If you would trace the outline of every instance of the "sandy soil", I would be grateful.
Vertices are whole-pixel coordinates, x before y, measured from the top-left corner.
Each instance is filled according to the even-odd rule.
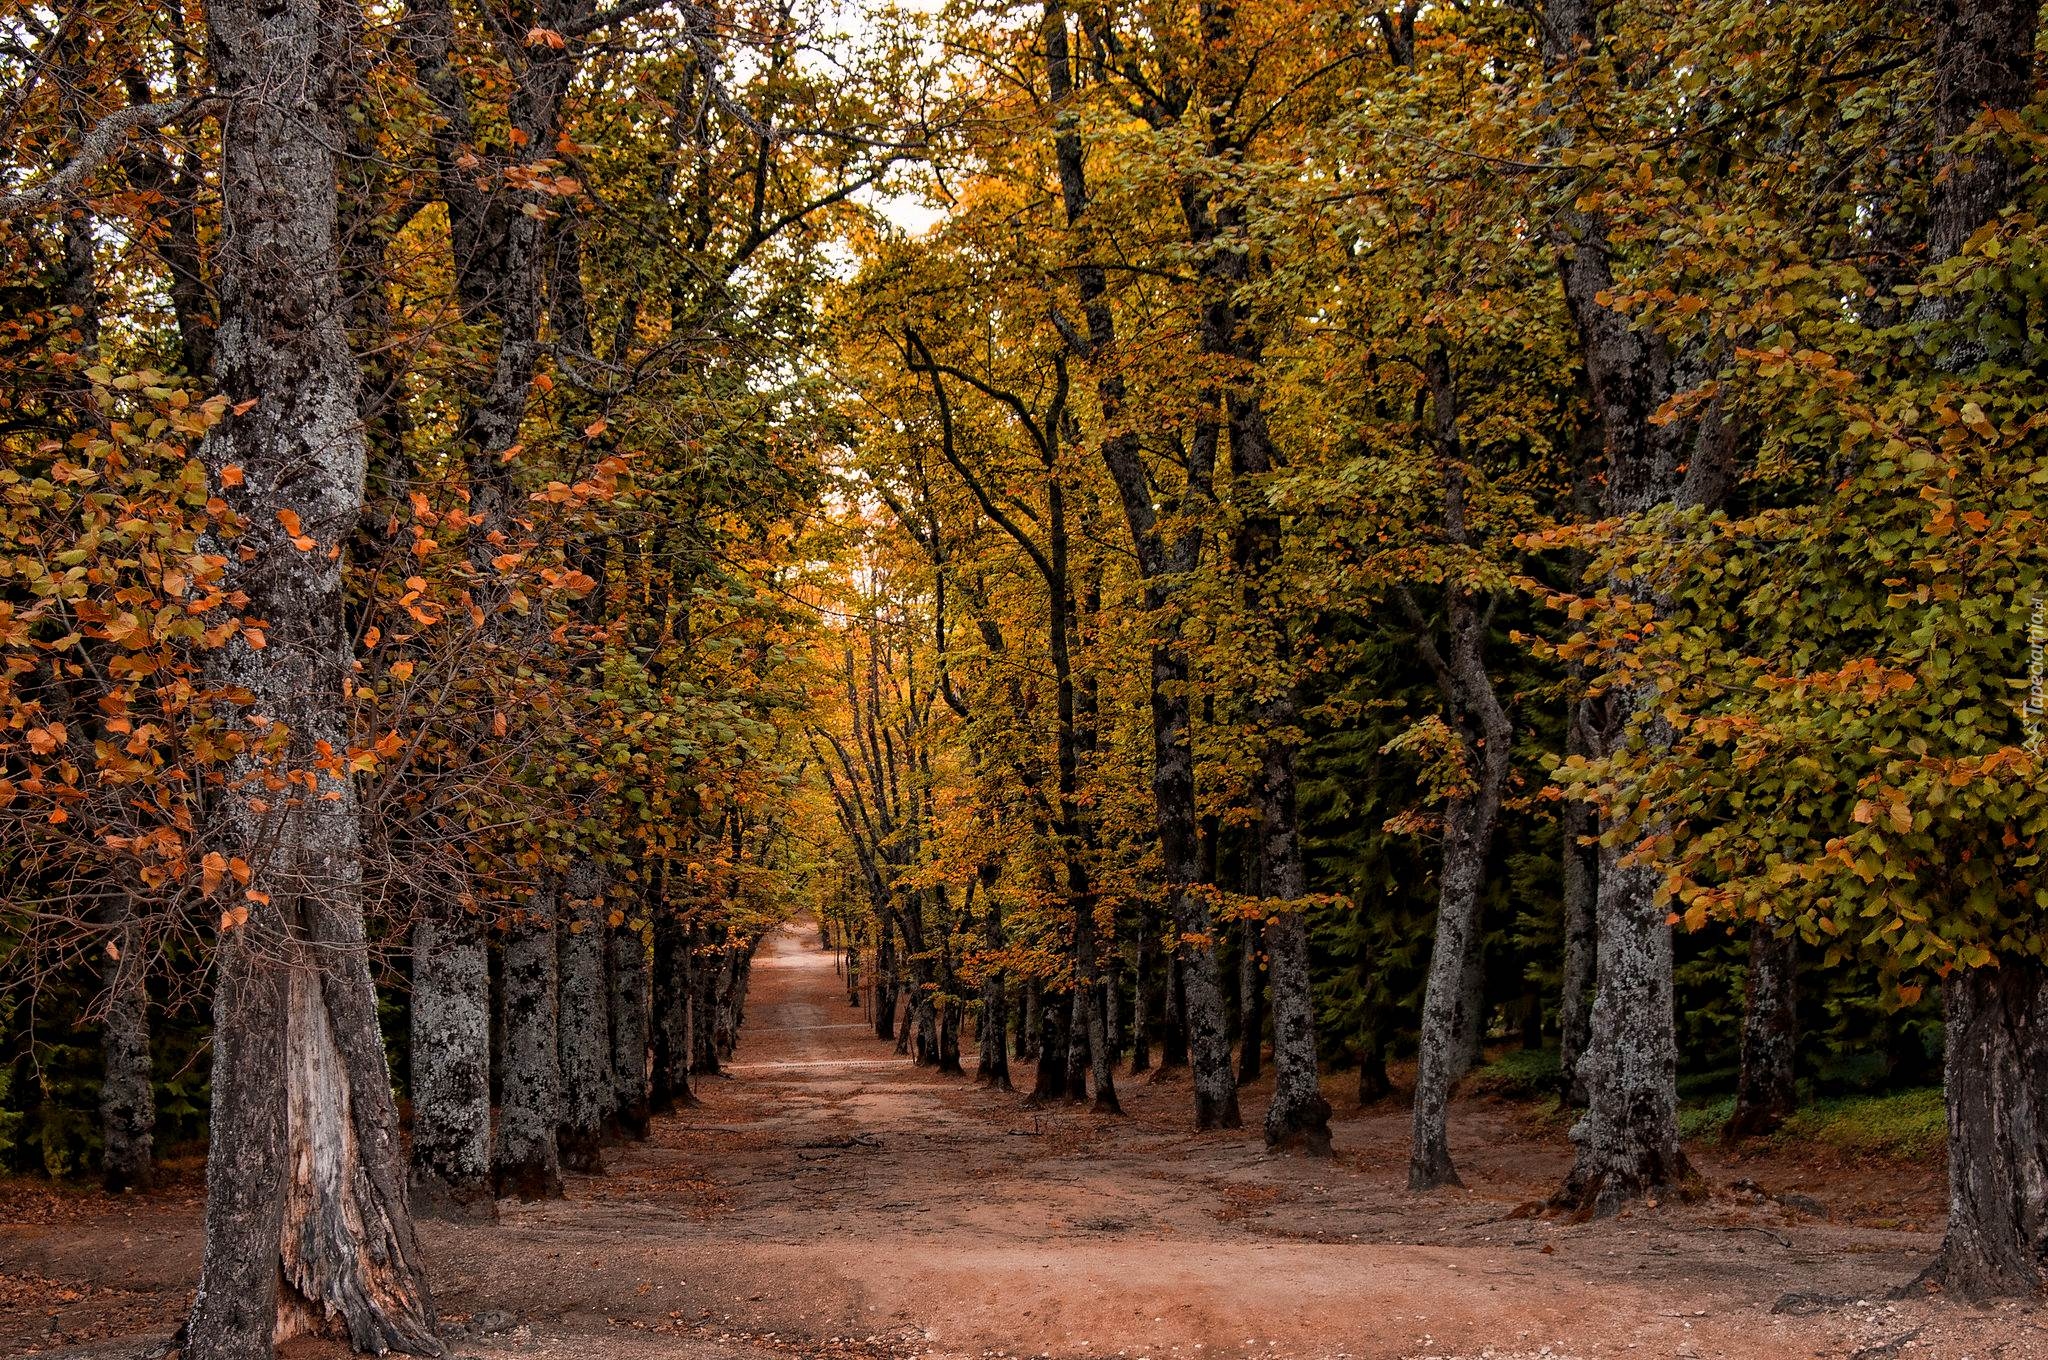
[[[1940,1166],[1855,1166],[1776,1155],[1736,1162],[1696,1149],[1713,1198],[1584,1225],[1528,1216],[1569,1161],[1563,1131],[1510,1105],[1466,1099],[1454,1108],[1454,1148],[1469,1188],[1418,1196],[1405,1191],[1406,1110],[1393,1104],[1358,1113],[1339,1094],[1335,1162],[1266,1156],[1253,1133],[1186,1134],[1186,1080],[1124,1082],[1125,1120],[1099,1119],[1081,1109],[1025,1110],[1019,1098],[909,1067],[849,1009],[831,957],[788,926],[758,959],[740,1061],[702,1086],[703,1107],[659,1123],[649,1142],[615,1150],[607,1176],[573,1178],[565,1201],[503,1205],[496,1227],[423,1227],[452,1355],[487,1360],[777,1357],[1297,1357],[1301,1360],[1635,1356],[1698,1360],[1833,1356],[1858,1360],[2048,1360],[2048,1311],[2011,1306],[1981,1311],[1917,1293],[1893,1300],[1937,1246],[1942,1202]],[[187,1307],[199,1257],[197,1184],[121,1200],[21,1183],[0,1187],[0,1355],[134,1356],[164,1338]],[[1265,1088],[1246,1091],[1247,1129],[1256,1129]],[[339,1353],[324,1342],[288,1347],[294,1357]]]

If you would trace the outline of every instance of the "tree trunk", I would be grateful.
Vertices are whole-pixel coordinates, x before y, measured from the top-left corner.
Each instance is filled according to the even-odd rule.
[[[153,1178],[153,1137],[155,1114],[147,983],[147,958],[139,930],[134,928],[132,906],[124,899],[115,907],[121,916],[109,939],[118,956],[112,959],[102,1037],[103,1073],[99,1102],[102,1143],[102,1182],[110,1193],[149,1188]]]
[[[1631,1199],[1689,1193],[1694,1176],[1680,1148],[1676,1107],[1676,1056],[1671,933],[1666,910],[1656,899],[1656,871],[1643,865],[1622,866],[1615,851],[1603,849],[1600,864],[1598,987],[1593,1008],[1591,1040],[1579,1063],[1590,1103],[1570,1132],[1576,1159],[1554,1202],[1590,1216],[1613,1214]]]
[[[217,425],[200,446],[211,489],[235,511],[240,524],[224,587],[247,594],[238,614],[267,621],[261,650],[245,630],[206,654],[207,684],[250,697],[214,710],[247,744],[219,792],[208,842],[248,865],[247,916],[224,931],[218,951],[204,1255],[186,1349],[197,1360],[269,1358],[276,1342],[314,1330],[342,1332],[357,1350],[442,1353],[405,1193],[397,1116],[377,1020],[362,919],[359,804],[352,779],[321,751],[347,751],[353,650],[345,625],[341,549],[359,519],[366,453],[358,412],[360,373],[347,344],[337,273],[335,148],[342,143],[334,97],[362,23],[355,6],[299,0],[217,0],[206,9],[214,84],[234,112],[223,124],[218,273],[222,317],[215,349],[220,391],[248,408]],[[286,791],[267,799],[266,775]]]
[[[1161,1052],[1158,1076],[1163,1076],[1187,1065],[1187,1033],[1184,1021],[1184,1002],[1183,975],[1178,950],[1162,950],[1163,987],[1162,991]]]
[[[611,1118],[615,1132],[628,1139],[645,1139],[649,1130],[650,1106],[648,1076],[649,1036],[649,976],[647,946],[640,930],[624,920],[607,932],[608,1013],[610,1018]]]
[[[653,924],[652,1026],[652,1066],[650,1084],[650,1111],[659,1114],[698,1104],[688,1081],[691,1062],[690,1026],[691,960],[686,929],[673,911],[661,910]]]
[[[1569,1107],[1584,1107],[1587,1091],[1577,1068],[1590,1036],[1597,938],[1596,911],[1599,854],[1597,846],[1585,843],[1597,835],[1597,815],[1589,803],[1567,797],[1562,809],[1564,945],[1559,1005],[1560,1051],[1560,1096]],[[1593,754],[1583,705],[1575,705],[1567,742],[1568,754],[1585,756]]]
[[[1446,810],[1439,898],[1433,948],[1425,987],[1413,1108],[1409,1189],[1420,1190],[1462,1184],[1448,1151],[1447,1106],[1451,1089],[1468,1065],[1463,1036],[1476,1029],[1476,1019],[1465,1012],[1471,1001],[1467,982],[1480,923],[1480,896],[1491,837],[1491,817],[1481,821],[1478,797],[1454,799]]]
[[[425,920],[414,927],[410,1049],[413,1118],[410,1184],[415,1211],[425,1217],[490,1220],[496,1216],[491,1177],[490,984],[487,951],[472,921],[457,911],[447,921]]]
[[[1039,1049],[1041,1030],[1040,1014],[1042,1001],[1042,985],[1035,977],[1026,983],[1023,1013],[1017,1032],[1016,1043],[1016,1056],[1021,1060],[1036,1062]]]
[[[2039,1298],[2048,1284],[2048,969],[2038,962],[2014,956],[1991,966],[1954,972],[1945,983],[1946,1058],[1944,1075],[1948,1110],[1949,1214],[1941,1250],[1923,1277],[1959,1299],[1978,1301],[2000,1297]]]
[[[1084,979],[1078,979],[1068,998],[1069,1016],[1065,1072],[1065,1095],[1070,1102],[1083,1103],[1088,1099],[1088,1077],[1091,1054],[1090,1036],[1096,1022],[1091,1001],[1093,985]]]
[[[558,984],[555,922],[558,904],[551,888],[532,892],[509,927],[504,949],[506,1065],[494,1152],[494,1181],[498,1196],[516,1195],[523,1200],[559,1197],[562,1193],[557,1137],[562,1105],[557,1039]]]
[[[1000,970],[989,969],[984,976],[981,989],[982,1009],[977,1035],[979,1051],[976,1084],[991,1085],[1006,1090],[1013,1089],[1009,1072],[1008,1004],[1004,976]]]
[[[1267,926],[1267,946],[1272,978],[1275,1091],[1264,1123],[1268,1149],[1304,1151],[1316,1155],[1330,1155],[1329,1103],[1321,1093],[1306,926],[1299,909],[1282,909]]]
[[[1797,935],[1787,934],[1781,938],[1772,923],[1759,920],[1751,928],[1740,1068],[1735,1108],[1725,1129],[1725,1139],[1733,1141],[1774,1132],[1797,1107],[1796,1069],[1797,1005]]]
[[[1026,1100],[1029,1105],[1041,1105],[1060,1100],[1067,1092],[1069,1039],[1071,1000],[1057,993],[1046,993],[1041,986],[1038,1001],[1037,1055],[1033,1088]]]
[[[1130,1070],[1134,1075],[1148,1070],[1151,1065],[1149,1002],[1149,945],[1153,937],[1153,925],[1149,918],[1141,916],[1134,943],[1134,960],[1132,985],[1131,1058]]]
[[[556,936],[559,983],[557,1051],[561,1080],[560,1121],[557,1130],[558,1155],[564,1169],[587,1173],[602,1171],[602,1139],[614,1102],[605,962],[606,923],[602,881],[596,866],[585,858],[572,863],[565,881],[565,901]]]
[[[689,933],[692,986],[690,992],[690,1072],[692,1076],[718,1075],[721,1071],[717,1045],[719,975],[723,964],[722,956],[708,956],[702,951],[703,933],[693,925]]]
[[[1239,920],[1238,1016],[1239,1054],[1237,1081],[1242,1085],[1256,1081],[1261,1074],[1264,1021],[1261,1004],[1262,976],[1260,938],[1263,933],[1263,920],[1247,917]]]
[[[874,974],[874,1025],[876,1037],[886,1040],[896,1037],[895,1016],[897,1004],[897,989],[892,930],[884,919],[878,926]]]

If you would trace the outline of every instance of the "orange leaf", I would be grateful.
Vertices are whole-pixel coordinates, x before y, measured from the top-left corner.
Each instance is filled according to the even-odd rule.
[[[227,487],[236,487],[244,485],[245,481],[244,469],[240,465],[229,464],[222,467],[220,474],[220,483]]]
[[[300,536],[303,532],[300,516],[293,510],[289,508],[282,508],[275,513],[277,519],[289,535]]]
[[[202,891],[209,895],[217,891],[227,873],[227,860],[220,852],[208,852],[202,860]]]

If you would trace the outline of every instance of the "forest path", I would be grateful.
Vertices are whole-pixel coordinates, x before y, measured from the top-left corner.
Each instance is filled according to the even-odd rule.
[[[1416,1197],[1404,1189],[1407,1112],[1391,1103],[1360,1114],[1339,1097],[1335,1162],[1266,1156],[1255,1131],[1268,1086],[1247,1091],[1244,1132],[1186,1133],[1187,1082],[1123,1081],[1128,1119],[1100,1119],[1079,1108],[1027,1111],[1017,1097],[916,1068],[875,1037],[810,929],[790,924],[769,939],[755,965],[739,1062],[700,1085],[702,1106],[658,1121],[648,1142],[611,1151],[608,1175],[572,1178],[565,1200],[503,1205],[497,1226],[422,1228],[454,1357],[721,1360],[744,1356],[1151,1357],[1155,1360],[1649,1356],[1696,1360],[2048,1358],[2048,1317],[2023,1310],[1979,1312],[1924,1299],[1883,1302],[1934,1250],[1939,1184],[1923,1169],[1820,1170],[1768,1159],[1725,1167],[1700,1154],[1716,1198],[1586,1226],[1511,1216],[1558,1181],[1569,1153],[1561,1132],[1503,1104],[1465,1099],[1453,1108],[1453,1145],[1471,1189]],[[0,1229],[0,1274],[73,1292],[45,1330],[0,1287],[0,1354],[53,1346],[76,1356],[128,1356],[186,1307],[197,1264],[196,1199],[189,1189],[144,1200],[73,1199],[61,1220]],[[1837,1223],[1726,1191],[1744,1175],[1773,1189],[1821,1194]],[[110,1339],[65,1350],[66,1335]],[[1878,1225],[1919,1214],[1915,1230]]]

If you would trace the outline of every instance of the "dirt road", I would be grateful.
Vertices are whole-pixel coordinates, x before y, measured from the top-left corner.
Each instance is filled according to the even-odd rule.
[[[1406,1114],[1394,1107],[1339,1118],[1336,1162],[1266,1157],[1254,1132],[1265,1089],[1247,1092],[1247,1132],[1185,1134],[1186,1082],[1125,1082],[1126,1120],[1099,1119],[1080,1109],[1029,1112],[1016,1097],[910,1067],[848,1007],[831,957],[794,925],[770,939],[756,965],[739,1062],[702,1086],[702,1107],[660,1122],[648,1143],[614,1151],[606,1176],[573,1178],[565,1201],[504,1206],[496,1227],[424,1229],[454,1356],[710,1360],[776,1356],[1300,1357],[1669,1357],[2031,1360],[2048,1356],[2048,1313],[2012,1308],[1982,1312],[1923,1297],[1887,1303],[1885,1292],[1909,1280],[1938,1242],[1938,1168],[1814,1168],[1779,1159],[1728,1166],[1702,1156],[1714,1199],[1585,1226],[1515,1215],[1560,1177],[1569,1149],[1555,1127],[1528,1125],[1512,1107],[1463,1100],[1454,1110],[1454,1148],[1471,1189],[1415,1197],[1404,1189]],[[16,1195],[1,1210],[0,1354],[132,1355],[184,1311],[198,1260],[195,1190],[136,1200]],[[1742,1177],[1805,1207],[1727,1190]]]

